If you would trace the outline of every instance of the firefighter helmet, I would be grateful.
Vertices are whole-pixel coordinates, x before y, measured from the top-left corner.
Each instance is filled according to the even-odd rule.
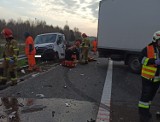
[[[2,30],[1,34],[6,38],[14,37],[13,36],[13,34],[11,30],[12,29],[6,28]]]
[[[87,36],[84,32],[82,35],[83,38],[87,37]]]
[[[160,39],[160,31],[158,31],[154,33],[153,38],[153,42],[155,42]]]

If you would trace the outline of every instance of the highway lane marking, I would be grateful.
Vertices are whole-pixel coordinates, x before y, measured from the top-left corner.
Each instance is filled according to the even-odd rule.
[[[113,61],[111,60],[109,60],[108,69],[107,68],[107,73],[104,86],[102,95],[101,100],[101,104],[103,104],[109,107],[110,108],[111,93],[112,83],[112,77]],[[106,109],[105,109],[100,106],[98,112],[96,122],[110,122],[110,111]]]

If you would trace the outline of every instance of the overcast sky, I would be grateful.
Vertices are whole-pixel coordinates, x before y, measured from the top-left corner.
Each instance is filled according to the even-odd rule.
[[[12,18],[16,20],[20,18],[25,21],[29,19],[34,21],[36,19],[35,18],[39,20],[44,20],[49,25],[58,26],[63,28],[66,23],[69,25],[70,29],[72,29],[75,27],[79,28],[80,31],[85,33],[91,36],[96,36],[97,34],[97,26],[98,20],[97,22],[98,12],[99,0],[0,0],[0,11],[1,13],[0,18],[3,19],[7,20],[7,21]]]

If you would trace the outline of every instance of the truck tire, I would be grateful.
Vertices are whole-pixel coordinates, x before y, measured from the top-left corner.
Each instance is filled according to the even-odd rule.
[[[140,74],[141,70],[141,65],[138,59],[138,56],[130,56],[129,59],[128,65],[130,69],[133,73]]]

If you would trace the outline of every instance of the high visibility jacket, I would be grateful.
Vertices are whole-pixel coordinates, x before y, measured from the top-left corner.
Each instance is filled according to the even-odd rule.
[[[97,41],[95,39],[93,42],[92,40],[93,51],[96,51],[97,49]]]
[[[155,64],[149,65],[148,64],[149,59],[157,59],[157,56],[160,54],[156,54],[154,49],[153,45],[149,45],[148,47],[147,45],[147,57],[144,57],[142,61],[142,69],[141,76],[147,79],[151,79],[149,80],[155,79],[155,77],[157,70],[157,66]],[[158,78],[154,81],[156,82],[157,79],[159,82],[160,78],[160,77],[156,77]]]
[[[86,47],[86,48],[90,47],[90,40],[87,38],[83,38],[81,45],[81,47]]]
[[[14,60],[12,59],[16,60],[18,58],[19,50],[17,41],[14,39],[11,40],[6,42],[8,43],[5,44],[4,53],[3,51],[3,56],[5,60],[10,60],[10,59]]]
[[[25,54],[28,55],[35,55],[36,54],[36,50],[35,50],[33,38],[30,36],[29,35],[26,39],[25,44]]]

